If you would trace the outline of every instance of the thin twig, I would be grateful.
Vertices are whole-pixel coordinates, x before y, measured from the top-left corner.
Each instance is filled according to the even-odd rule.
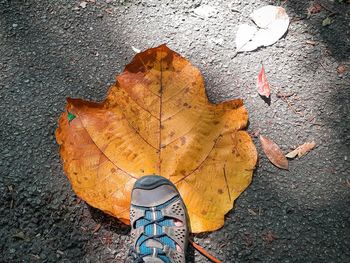
[[[331,9],[327,6],[324,4],[320,2],[322,1],[319,1],[318,4],[324,9],[330,12],[331,14],[328,16],[336,15],[334,14],[339,14],[339,12],[335,12],[335,11]]]
[[[324,70],[328,73],[332,73],[330,74],[335,73],[331,71],[327,69],[326,69],[322,63],[321,61],[320,64]]]

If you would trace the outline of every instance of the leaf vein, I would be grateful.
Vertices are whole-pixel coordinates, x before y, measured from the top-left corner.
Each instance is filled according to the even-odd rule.
[[[214,141],[214,143],[212,147],[206,156],[200,164],[193,170],[188,174],[186,175],[182,178],[175,182],[174,184],[178,183],[182,181],[195,172],[208,160],[208,158],[213,150],[216,146],[217,142],[221,136],[221,135],[220,133]]]
[[[81,122],[82,126],[89,136],[92,142],[93,142],[100,152],[100,154],[105,156],[116,168],[122,171],[131,177],[135,179],[137,179],[137,178],[128,172],[121,168],[112,161],[102,150],[96,143],[92,138],[91,134],[89,132],[85,126],[82,120],[80,120]],[[80,116],[78,116],[79,118],[80,119]]]

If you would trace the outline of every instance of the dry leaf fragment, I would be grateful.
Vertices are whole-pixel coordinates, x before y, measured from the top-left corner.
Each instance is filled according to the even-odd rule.
[[[346,71],[346,67],[343,65],[339,65],[336,70],[338,71],[336,72],[340,75],[344,74]]]
[[[277,144],[273,142],[273,141],[262,135],[260,135],[260,141],[264,152],[270,161],[276,166],[282,169],[288,170],[288,161],[287,159]]]
[[[246,24],[239,25],[236,35],[236,40],[235,38],[237,52],[252,51],[262,46],[268,46],[273,44],[276,42],[284,35],[288,28],[290,20],[284,8],[277,6],[268,5],[254,11],[250,16],[252,20],[258,27]]]
[[[93,230],[92,229],[92,233],[96,233],[101,227],[101,224],[97,224]]]
[[[140,53],[141,51],[141,50],[133,46],[131,46],[133,51],[136,53]]]
[[[21,231],[13,235],[12,236],[12,237],[24,240],[26,239],[26,237],[23,231]]]
[[[86,8],[87,4],[87,2],[85,1],[81,1],[83,2],[80,2],[79,6],[84,9]]]
[[[307,44],[314,46],[317,44],[316,41],[311,40],[307,40],[306,43]]]
[[[109,14],[113,14],[113,9],[111,8],[107,8],[106,7],[105,12]]]
[[[321,12],[322,8],[322,6],[321,5],[317,3],[313,3],[307,10],[308,15],[308,19],[311,15],[311,14],[315,14]]]
[[[310,142],[312,143],[305,143],[297,148],[286,155],[287,158],[295,158],[296,156],[301,157],[304,155],[305,155],[310,151],[316,146],[315,142]]]
[[[199,70],[187,60],[164,45],[136,54],[132,61],[118,77],[116,83],[110,88],[106,100],[98,104],[78,99],[69,99],[65,111],[59,119],[59,127],[56,132],[56,138],[60,146],[60,154],[64,163],[64,169],[77,195],[91,205],[118,218],[125,223],[129,223],[129,214],[131,190],[136,179],[149,174],[159,174],[171,180],[177,187],[188,209],[192,232],[212,231],[223,226],[225,214],[232,209],[234,201],[251,182],[253,170],[257,160],[257,152],[248,132],[240,130],[247,125],[248,115],[241,99],[225,102],[217,105],[210,103],[206,96],[203,78]],[[69,124],[68,111],[76,116]]]
[[[277,239],[278,237],[271,231],[269,231],[263,235],[263,240],[269,243],[270,243]]]
[[[252,215],[256,216],[258,214],[253,210],[248,208],[248,212]]]
[[[330,17],[326,17],[322,22],[322,26],[325,27],[330,25],[334,22],[333,21]]]
[[[265,71],[263,65],[262,65],[261,69],[258,75],[257,82],[257,89],[258,93],[262,96],[265,96],[267,99],[270,95],[270,86],[266,76]]]

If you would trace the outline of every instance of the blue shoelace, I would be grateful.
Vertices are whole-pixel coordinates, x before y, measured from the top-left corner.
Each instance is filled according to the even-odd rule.
[[[134,259],[134,263],[138,263],[143,262],[142,258],[149,256],[154,255],[166,263],[171,263],[170,259],[168,258],[163,250],[159,248],[155,248],[146,246],[146,241],[151,239],[156,241],[160,243],[164,246],[168,246],[169,248],[176,249],[176,242],[166,235],[163,231],[163,227],[169,227],[174,226],[174,219],[170,218],[165,218],[162,214],[161,209],[167,206],[178,199],[178,197],[176,197],[159,206],[153,208],[147,207],[138,207],[136,208],[145,210],[145,216],[139,219],[135,223],[135,228],[143,227],[144,231],[136,242],[136,246],[140,248],[140,253],[136,252],[135,248],[131,247],[130,253]]]

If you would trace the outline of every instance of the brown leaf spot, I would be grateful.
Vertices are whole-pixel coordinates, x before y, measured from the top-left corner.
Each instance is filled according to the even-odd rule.
[[[170,132],[169,136],[172,137],[176,134],[175,133],[173,130],[172,132]]]
[[[186,171],[185,170],[181,170],[180,172],[182,175],[186,175]]]
[[[135,108],[131,108],[131,110],[135,115],[139,115],[140,113],[140,111],[139,110]]]
[[[174,147],[175,150],[178,150],[179,148],[178,144],[177,146],[176,144]]]
[[[218,189],[218,194],[223,194],[223,190],[222,189]]]
[[[186,142],[186,137],[182,137],[180,138],[181,144],[182,145],[184,145]]]
[[[207,211],[203,210],[202,209],[201,214],[205,216],[207,213]]]

